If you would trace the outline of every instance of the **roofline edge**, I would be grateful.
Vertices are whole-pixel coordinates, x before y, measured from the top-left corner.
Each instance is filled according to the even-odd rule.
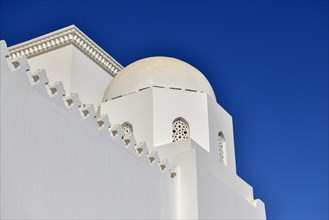
[[[11,57],[15,58],[22,55],[26,55],[28,59],[63,47],[68,45],[72,45],[79,49],[82,52],[113,77],[124,67],[99,46],[79,29],[75,25],[71,25],[66,27],[32,39],[12,46],[8,48]]]

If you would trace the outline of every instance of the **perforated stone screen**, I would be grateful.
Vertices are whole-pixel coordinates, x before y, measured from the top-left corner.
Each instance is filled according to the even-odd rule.
[[[133,128],[131,124],[128,122],[126,122],[122,124],[122,128],[125,135],[133,133]]]
[[[220,162],[225,163],[225,140],[224,136],[222,132],[219,132],[218,137],[219,157]]]
[[[173,142],[175,142],[181,140],[181,139],[185,139],[189,138],[190,134],[189,133],[189,126],[187,122],[182,118],[178,118],[174,120],[172,124],[173,128],[172,133]]]

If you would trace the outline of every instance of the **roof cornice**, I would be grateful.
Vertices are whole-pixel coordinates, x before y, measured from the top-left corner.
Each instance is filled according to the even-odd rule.
[[[9,47],[10,56],[13,58],[23,55],[25,55],[29,58],[37,56],[46,53],[50,51],[55,50],[68,45],[72,45],[77,48],[92,60],[107,72],[114,77],[118,71],[124,68],[113,58],[74,25],[72,25],[67,27],[50,33],[33,39],[13,46]]]

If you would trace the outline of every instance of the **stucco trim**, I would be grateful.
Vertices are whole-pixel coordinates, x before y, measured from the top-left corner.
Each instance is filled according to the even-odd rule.
[[[92,60],[107,72],[114,77],[123,67],[112,57],[101,48],[87,36],[75,26],[73,25],[67,27],[50,33],[33,39],[10,47],[8,47],[11,58],[15,59],[20,56],[25,55],[29,58],[41,55],[50,51],[64,47],[68,45],[72,45],[77,48]]]

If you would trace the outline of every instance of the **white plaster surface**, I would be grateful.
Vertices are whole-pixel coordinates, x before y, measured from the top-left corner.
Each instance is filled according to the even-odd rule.
[[[213,160],[209,160],[209,157],[206,152],[202,152],[202,149],[196,147],[197,172],[198,214],[198,219],[217,219],[219,215],[221,219],[266,219],[265,207],[263,202],[260,200],[254,200],[253,195],[253,188],[236,175],[226,171],[229,170],[220,163],[215,164]]]
[[[84,104],[93,104],[95,108],[101,104],[104,92],[106,88],[109,83],[113,78],[112,76],[103,70],[100,66],[96,64],[88,57],[75,47],[72,47],[72,59],[71,82],[71,93],[77,93]]]
[[[104,94],[103,101],[111,99],[121,95],[125,95],[143,88],[153,86],[162,86],[167,88],[171,87],[175,88],[179,88],[183,90],[187,89],[207,93],[212,99],[217,100],[209,82],[201,72],[189,64],[178,59],[167,57],[151,57],[139,60],[129,65],[119,72],[114,79],[108,86]]]
[[[170,158],[171,151],[176,148],[178,153],[173,157],[170,163],[177,168],[178,195],[177,200],[177,216],[182,219],[266,219],[264,203],[260,200],[254,200],[252,187],[250,186],[235,174],[230,171],[226,166],[210,157],[208,152],[203,149],[192,139],[188,139],[179,142],[158,147],[159,155]]]
[[[68,109],[52,100],[48,95],[44,86],[40,85],[46,93],[41,93],[31,86],[25,71],[25,67],[22,63],[18,71],[10,72],[4,59],[4,45],[1,41],[2,50],[1,55],[1,219],[72,219],[105,219],[112,218],[116,219],[139,218],[175,218],[175,181],[170,181],[170,177],[161,172],[157,164],[150,166],[148,162],[138,157],[134,151],[127,151],[124,146],[116,143],[109,137],[105,137],[98,130],[93,117],[82,120],[80,114],[77,109]]]
[[[183,117],[189,123],[190,129],[190,136],[198,143],[207,150],[209,151],[209,131],[207,109],[207,94],[201,93],[174,90],[163,88],[149,88],[135,93],[102,103],[101,108],[101,114],[108,114],[110,120],[112,124],[122,124],[126,120],[130,122],[134,128],[134,132],[137,139],[146,141],[150,150],[154,147],[172,142],[172,122],[178,117]]]
[[[124,122],[128,122],[132,124],[135,136],[137,140],[142,140],[146,142],[149,149],[152,150],[153,148],[153,137],[152,133],[153,129],[153,95],[149,88],[138,93],[132,94],[128,96],[124,96],[118,99],[115,99],[101,104],[101,115],[108,115],[111,124],[123,124]]]
[[[51,51],[35,57],[29,58],[30,71],[35,72],[40,69],[47,69],[47,74],[50,85],[58,81],[62,82],[65,90],[69,92],[71,89],[71,80],[72,58],[72,48],[75,46],[69,45],[59,49]]]
[[[254,200],[252,187],[236,175],[235,166],[232,117],[220,107],[210,95],[203,93],[174,90],[166,88],[150,88],[103,103],[101,107],[101,114],[107,114],[111,122],[111,129],[117,129],[119,135],[115,138],[111,137],[107,125],[99,128],[96,122],[100,118],[89,108],[89,117],[83,119],[77,96],[73,98],[62,89],[60,84],[56,85],[57,93],[49,98],[44,72],[39,73],[40,80],[32,86],[29,66],[24,56],[16,61],[6,57],[7,53],[5,43],[1,40],[1,146],[1,186],[0,191],[1,219],[172,219],[266,219],[264,203],[260,200]],[[145,141],[149,150],[147,156],[147,147],[143,148],[143,155],[137,155],[134,146],[124,146],[121,136],[120,124],[127,121],[134,126],[134,137],[138,143]],[[184,117],[189,123],[191,131],[191,138],[173,143],[171,141],[171,122],[177,117]],[[219,161],[216,138],[219,130],[225,134],[227,146],[227,166]],[[74,99],[73,106],[68,109],[64,106],[64,99]],[[165,164],[167,168],[162,172],[159,168],[160,163]],[[78,89],[93,90],[84,84]],[[16,70],[11,62],[21,63]],[[154,156],[155,160],[151,165],[148,156]],[[77,55],[77,62],[84,59]]]
[[[107,86],[113,77],[105,71],[98,65],[73,45],[68,45],[57,49],[28,59],[31,68],[31,72],[35,72],[39,69],[46,69],[50,84],[60,81],[63,82],[64,88],[68,94],[73,93],[78,93],[82,103],[87,104],[93,104],[96,109],[101,104],[104,92]]]
[[[188,122],[190,130],[190,137],[194,140],[208,152],[212,148],[211,152],[212,157],[218,159],[218,134],[221,130],[225,135],[227,150],[226,158],[228,167],[235,173],[235,162],[233,133],[232,118],[224,109],[205,93],[175,90],[171,89],[153,87],[102,103],[101,110],[102,115],[107,113],[112,124],[121,124],[128,120],[134,128],[134,132],[137,139],[146,141],[150,150],[164,144],[172,143],[172,123],[176,118],[181,117]]]
[[[210,156],[215,160],[219,160],[219,150],[218,146],[219,144],[218,137],[219,131],[223,133],[225,138],[224,157],[225,164],[231,172],[236,173],[236,167],[234,145],[234,141],[233,124],[232,117],[217,103],[208,97],[208,103],[207,101],[208,109],[207,107],[208,112],[209,130],[210,130],[209,135]]]

